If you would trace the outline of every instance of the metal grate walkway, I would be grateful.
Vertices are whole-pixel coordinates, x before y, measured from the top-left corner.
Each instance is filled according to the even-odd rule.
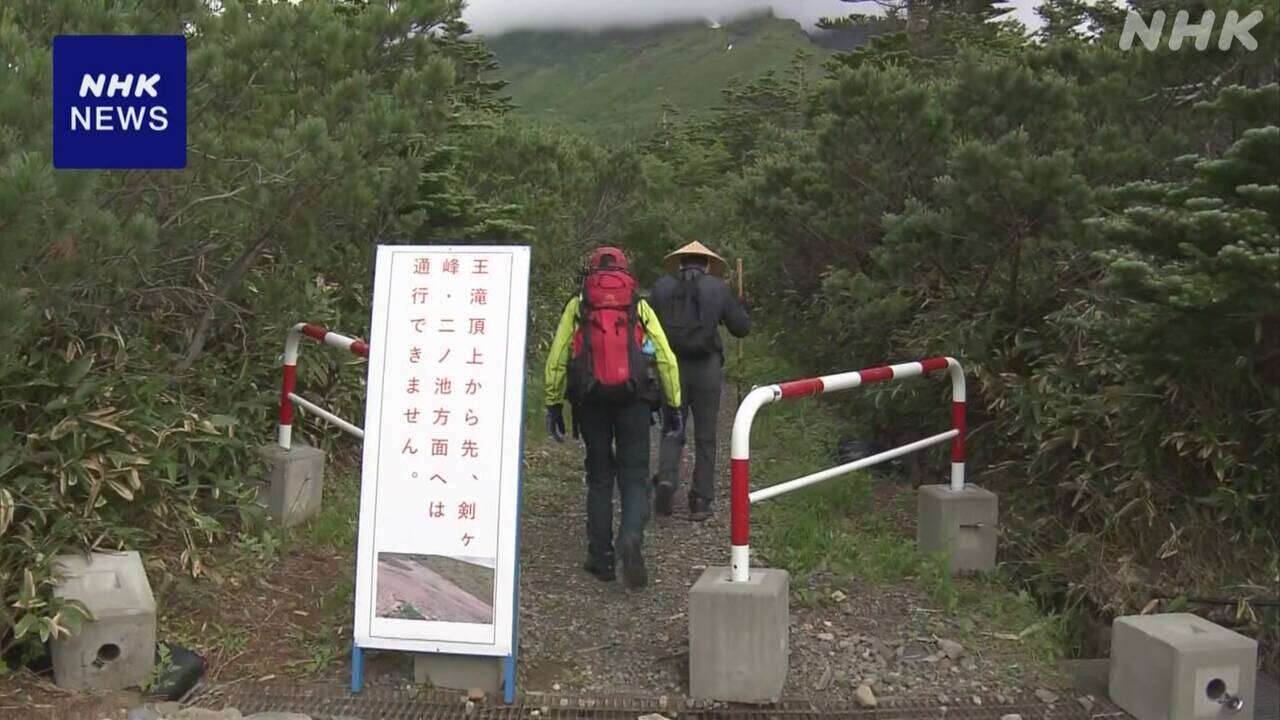
[[[430,689],[414,691],[395,688],[369,687],[356,696],[336,682],[330,683],[245,683],[208,690],[201,704],[238,708],[243,713],[274,711],[306,713],[316,720],[511,720],[533,718],[541,720],[634,719],[649,713],[685,720],[788,720],[846,718],[885,720],[931,719],[946,720],[997,720],[1006,714],[1017,713],[1025,720],[1120,720],[1129,717],[1101,697],[1088,709],[1066,694],[1052,707],[1032,699],[1015,704],[995,704],[992,698],[985,698],[982,706],[969,703],[945,706],[929,701],[900,701],[888,707],[865,709],[854,706],[825,704],[820,701],[790,701],[772,706],[695,707],[675,699],[664,706],[655,698],[615,696],[574,696],[557,694],[525,693],[512,705],[477,703],[469,709],[460,692]]]

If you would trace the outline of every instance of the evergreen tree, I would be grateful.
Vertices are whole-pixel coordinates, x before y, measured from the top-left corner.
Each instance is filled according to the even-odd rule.
[[[245,482],[258,471],[249,450],[270,427],[279,379],[277,354],[287,326],[307,319],[366,337],[372,250],[377,242],[525,238],[530,228],[501,196],[478,198],[461,145],[506,106],[489,74],[493,60],[458,21],[459,3],[448,0],[290,3],[252,0],[94,3],[56,0],[4,4],[0,9],[0,313],[6,341],[0,348],[0,630],[0,654],[23,642],[37,652],[46,638],[74,630],[83,612],[52,597],[54,556],[66,552],[181,542],[181,567],[203,573],[202,549],[259,513]],[[179,171],[55,171],[51,165],[51,38],[58,34],[185,34],[188,48],[188,165]],[[301,384],[325,394],[324,405],[358,422],[362,383],[338,380],[339,363],[300,366]],[[327,431],[303,427],[309,441],[324,444]]]
[[[869,63],[884,67],[891,64],[912,67],[924,73],[943,64],[963,48],[977,49],[996,54],[1015,53],[1023,44],[1023,29],[1018,22],[1005,18],[1011,11],[996,0],[875,0],[876,13],[855,12],[843,17],[820,21],[819,26],[824,29],[862,28],[871,31],[871,42],[846,53],[837,53],[829,63],[834,66],[841,65],[853,68]],[[858,0],[842,0],[852,3]]]
[[[1177,431],[1148,439],[1164,446],[1180,461],[1202,467],[1201,481],[1188,484],[1188,492],[1216,509],[1216,521],[1233,528],[1243,520],[1264,524],[1280,512],[1280,498],[1267,474],[1280,458],[1280,442],[1267,427],[1275,422],[1280,400],[1280,245],[1280,131],[1272,114],[1280,102],[1280,88],[1274,84],[1259,88],[1229,87],[1200,109],[1236,119],[1244,130],[1219,158],[1188,155],[1179,159],[1188,176],[1168,181],[1131,183],[1114,189],[1106,198],[1113,211],[1091,225],[1106,248],[1098,257],[1107,264],[1110,317],[1095,325],[1100,337],[1137,364],[1137,381],[1186,409],[1188,422],[1174,422]]]
[[[1032,44],[965,4],[901,6],[906,15],[862,19],[881,30],[868,45],[837,56],[806,110],[807,124],[756,152],[730,188],[753,253],[769,266],[768,296],[806,318],[798,342],[816,372],[950,351],[963,357],[970,379],[970,420],[987,439],[974,447],[974,461],[1021,509],[1007,527],[1008,556],[1046,597],[1072,586],[1070,597],[1104,613],[1135,611],[1150,584],[1206,593],[1271,577],[1277,538],[1267,527],[1280,509],[1280,494],[1263,477],[1280,462],[1280,445],[1263,424],[1275,422],[1278,345],[1277,166],[1276,28],[1273,11],[1257,28],[1258,50],[1240,48],[1119,50],[1123,15],[1115,9],[1063,2],[1047,5],[1048,26]],[[937,401],[930,393],[911,400],[894,388],[894,403],[876,404],[861,419],[887,445],[916,438],[915,422]],[[1232,538],[1232,547],[1202,547],[1192,538],[1220,534]],[[1209,2],[1220,19],[1228,9],[1251,12],[1246,2]],[[1119,567],[1144,579],[1127,585],[1116,582]]]
[[[437,226],[464,237],[485,224],[484,215],[452,178],[447,138],[461,116],[501,110],[500,86],[486,77],[493,61],[480,44],[464,39],[456,2],[419,0],[392,4],[227,2],[215,13],[202,2],[173,3],[157,14],[147,2],[121,3],[95,13],[79,2],[33,3],[5,9],[3,30],[13,70],[0,85],[7,101],[1,111],[0,227],[20,229],[4,244],[8,319],[40,311],[82,320],[87,333],[109,324],[128,334],[143,334],[175,353],[180,368],[193,365],[211,343],[235,343],[251,313],[245,285],[277,302],[300,286],[298,270],[315,262],[364,265],[374,241],[415,237]],[[48,162],[49,38],[59,33],[110,32],[182,32],[188,36],[188,168],[177,172],[54,172]],[[102,283],[76,281],[91,274]]]

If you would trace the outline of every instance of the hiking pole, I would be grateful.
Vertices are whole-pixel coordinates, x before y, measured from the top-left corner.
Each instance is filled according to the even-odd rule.
[[[737,349],[736,353],[737,367],[737,403],[740,407],[743,399],[743,385],[744,377],[743,354],[743,338],[737,338]],[[738,257],[736,263],[736,277],[738,296],[740,303],[744,301],[743,270],[743,261],[741,257]]]

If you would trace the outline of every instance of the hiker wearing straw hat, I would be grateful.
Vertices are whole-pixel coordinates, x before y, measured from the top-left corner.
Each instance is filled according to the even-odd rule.
[[[695,464],[688,500],[691,520],[700,521],[709,518],[714,497],[714,471],[717,437],[717,418],[721,391],[724,356],[719,327],[722,323],[733,336],[741,338],[749,334],[750,324],[745,307],[721,279],[726,266],[725,260],[701,243],[694,241],[669,254],[663,261],[669,273],[654,283],[649,298],[678,362],[685,428],[691,412],[694,426]],[[675,490],[679,487],[679,469],[685,436],[681,435],[662,437],[659,455],[659,470],[655,480],[655,511],[661,515],[672,515]]]

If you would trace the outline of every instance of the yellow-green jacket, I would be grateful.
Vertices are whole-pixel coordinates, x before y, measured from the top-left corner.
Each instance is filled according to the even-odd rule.
[[[549,406],[563,403],[566,395],[567,369],[571,351],[573,337],[577,329],[581,296],[573,298],[566,304],[550,349],[545,372],[545,404]],[[660,384],[668,404],[674,407],[681,407],[681,394],[677,359],[670,347],[655,312],[643,298],[637,301],[637,314],[646,334],[656,349],[656,360]]]

